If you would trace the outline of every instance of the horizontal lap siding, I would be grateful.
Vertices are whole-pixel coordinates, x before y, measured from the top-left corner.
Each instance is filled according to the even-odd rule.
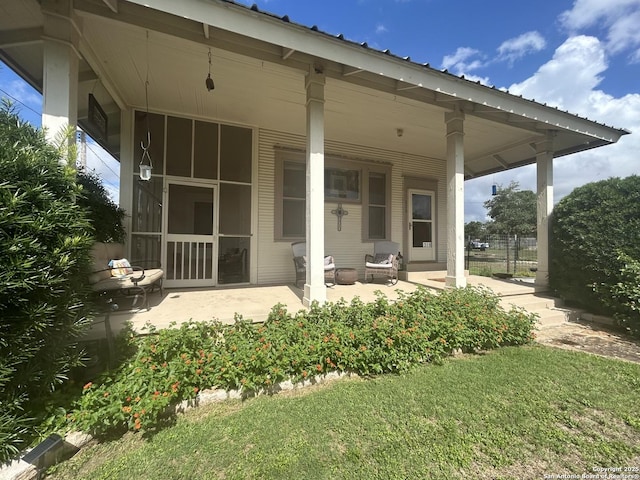
[[[393,222],[394,231],[400,232],[398,238],[402,238],[404,226],[408,215],[406,211],[407,201],[403,186],[403,177],[427,178],[437,180],[436,203],[436,262],[446,262],[447,255],[446,250],[447,227],[446,190],[446,164],[444,160],[433,159],[412,155],[401,155],[398,164],[394,166],[393,176],[394,184],[392,188]],[[400,241],[394,235],[394,241]]]
[[[258,284],[283,283],[292,283],[295,279],[290,242],[274,242],[275,149],[279,147],[304,151],[306,142],[303,136],[262,129],[258,134],[259,148],[258,189],[259,195],[257,240],[258,244]],[[405,198],[403,183],[404,176],[433,178],[438,180],[437,203],[438,235],[438,261],[446,261],[446,210],[444,201],[446,194],[444,162],[411,155],[326,140],[325,145],[325,154],[346,157],[364,161],[381,162],[392,165],[392,192],[391,196],[392,230],[392,240],[403,246]],[[337,200],[325,203],[325,252],[334,256],[338,267],[358,268],[361,278],[364,272],[364,255],[373,251],[373,243],[362,243],[362,204],[343,203],[343,208],[349,212],[342,219],[342,230],[337,231],[337,216],[331,213],[337,206]]]

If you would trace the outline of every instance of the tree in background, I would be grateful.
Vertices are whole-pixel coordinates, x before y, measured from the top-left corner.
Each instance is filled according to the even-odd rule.
[[[509,243],[511,238],[517,236],[516,245],[516,252],[514,256],[514,262],[517,258],[519,239],[524,236],[535,236],[537,227],[537,205],[535,192],[528,190],[519,190],[519,184],[513,181],[505,188],[498,186],[496,195],[483,204],[487,208],[489,217],[493,220],[487,226],[489,231],[497,234],[506,235],[506,251],[507,255],[506,262],[508,274],[510,265],[509,250]]]
[[[486,224],[478,221],[472,221],[465,224],[464,231],[466,240],[483,239],[487,236],[487,229]]]
[[[500,234],[524,236],[532,236],[536,234],[537,222],[536,194],[530,190],[519,190],[519,184],[513,181],[505,188],[498,186],[496,195],[484,203],[484,207],[488,210],[488,214],[492,221],[488,226],[493,232]]]
[[[86,217],[85,210],[76,203],[79,192],[74,169],[61,163],[69,151],[56,148],[46,141],[43,132],[20,120],[7,102],[0,109],[0,463],[17,452],[34,433],[36,421],[32,418],[38,404],[63,382],[68,371],[80,361],[75,341],[85,330],[89,323],[89,295],[87,280],[91,269],[90,250],[93,242],[92,229]]]

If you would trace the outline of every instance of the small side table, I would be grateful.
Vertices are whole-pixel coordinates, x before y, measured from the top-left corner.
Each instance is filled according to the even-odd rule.
[[[356,268],[337,268],[335,274],[335,278],[336,284],[341,285],[350,285],[354,284],[357,280],[358,276]]]

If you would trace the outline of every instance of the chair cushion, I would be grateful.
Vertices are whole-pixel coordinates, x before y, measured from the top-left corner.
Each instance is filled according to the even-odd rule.
[[[383,263],[385,264],[377,263],[366,262],[366,264],[365,264],[367,268],[376,269],[391,269],[393,268],[393,264],[389,263]]]
[[[330,264],[325,264],[324,269],[325,271],[329,271],[335,269],[335,264],[333,263],[328,263]]]
[[[376,254],[374,258],[374,262],[372,263],[384,265],[385,264],[392,264],[394,255],[392,254]]]
[[[130,279],[139,277],[143,272],[133,272],[135,273],[117,277],[108,277],[99,281],[92,285],[92,289],[96,292],[117,290],[135,287],[135,284]],[[144,278],[138,282],[138,286],[143,287],[151,286],[162,278],[164,274],[163,269],[149,269],[144,271]]]

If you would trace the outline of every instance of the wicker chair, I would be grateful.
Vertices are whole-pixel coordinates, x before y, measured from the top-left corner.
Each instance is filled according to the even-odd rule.
[[[295,285],[298,286],[301,281],[303,285],[306,280],[306,242],[296,242],[291,244],[293,255],[293,259],[296,276]],[[330,283],[335,285],[335,273],[336,269],[334,257],[330,255],[324,257],[324,267],[325,283]]]
[[[399,244],[395,242],[385,241],[381,241],[374,244],[374,255],[367,254],[365,257],[365,282],[369,282],[369,276],[371,276],[371,282],[375,276],[383,276],[389,281],[392,286],[398,284],[398,259],[397,255],[399,251]]]

